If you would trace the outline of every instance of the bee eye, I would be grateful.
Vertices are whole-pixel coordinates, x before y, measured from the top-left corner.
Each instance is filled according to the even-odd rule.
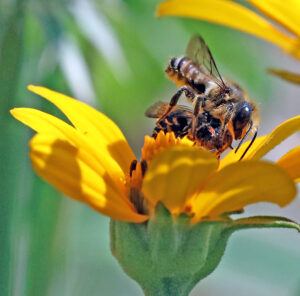
[[[235,115],[233,119],[233,126],[235,135],[235,139],[240,139],[242,135],[243,131],[243,130],[247,125],[250,122],[253,110],[253,109],[252,105],[248,102],[242,102],[237,105],[236,111]]]

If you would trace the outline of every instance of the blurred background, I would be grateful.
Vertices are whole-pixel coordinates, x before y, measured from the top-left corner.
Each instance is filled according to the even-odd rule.
[[[33,132],[9,116],[9,109],[18,106],[34,107],[58,116],[62,116],[60,112],[44,100],[29,92],[25,87],[30,83],[47,87],[74,97],[96,107],[110,117],[121,127],[134,151],[138,156],[146,133],[151,133],[155,122],[144,117],[145,109],[157,100],[168,100],[176,89],[175,85],[164,76],[164,69],[170,57],[183,54],[191,34],[198,33],[202,35],[211,49],[222,74],[238,82],[260,106],[262,119],[259,135],[268,133],[281,122],[299,114],[300,87],[288,83],[266,73],[266,67],[276,67],[300,72],[300,64],[288,57],[273,45],[246,34],[216,25],[194,20],[175,18],[155,19],[154,14],[158,0],[0,0],[0,240],[0,296],[73,295],[103,295],[107,296],[126,295],[143,295],[139,286],[125,275],[109,251],[109,220],[84,205],[63,197],[48,184],[41,180],[32,170],[28,155],[28,142]],[[251,230],[235,233],[231,238],[220,266],[194,289],[191,295],[246,295],[282,296],[300,295],[300,236],[295,230]],[[246,215],[268,214],[285,216],[300,222],[300,199],[283,209],[267,204],[247,207]],[[266,156],[275,161],[292,147],[299,144],[299,135],[295,135]]]

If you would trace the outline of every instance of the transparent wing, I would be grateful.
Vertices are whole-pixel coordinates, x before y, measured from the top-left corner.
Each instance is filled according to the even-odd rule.
[[[169,106],[169,104],[168,102],[164,102],[158,101],[148,108],[145,113],[145,116],[151,118],[159,118],[164,115],[167,110]],[[193,114],[191,108],[181,105],[177,105],[172,108],[172,111],[177,110],[183,110],[187,112],[187,114],[191,116]]]
[[[221,76],[219,71],[218,70],[215,62],[210,50],[209,49],[202,37],[198,35],[194,35],[190,40],[187,47],[186,52],[186,56],[190,58],[193,61],[199,64],[208,75],[210,75],[219,86],[224,89],[227,89],[227,87]]]
[[[158,101],[148,108],[145,112],[145,116],[151,118],[158,118],[162,116],[165,112],[167,109],[169,105],[169,103],[165,102]]]

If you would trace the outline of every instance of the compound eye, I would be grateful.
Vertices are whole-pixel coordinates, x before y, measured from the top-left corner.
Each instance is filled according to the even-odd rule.
[[[242,102],[244,103],[239,103],[236,109],[236,111],[235,115],[233,119],[233,126],[235,135],[235,139],[240,139],[243,133],[244,128],[247,126],[251,119],[253,108],[251,104],[247,102]]]

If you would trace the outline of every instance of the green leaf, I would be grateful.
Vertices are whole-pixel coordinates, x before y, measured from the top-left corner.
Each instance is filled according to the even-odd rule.
[[[17,150],[13,148],[18,144],[13,133],[12,119],[9,114],[9,109],[13,107],[16,96],[16,87],[18,80],[21,64],[24,19],[23,15],[24,11],[23,5],[26,1],[20,0],[15,2],[15,6],[10,16],[6,19],[5,24],[0,41],[0,128],[1,139],[5,139],[0,141],[0,151],[1,159],[0,174],[1,178],[0,183],[1,192],[0,203],[0,239],[1,243],[0,262],[0,287],[1,295],[11,295],[12,283],[12,271],[11,266],[12,256],[11,252],[12,226],[12,211],[15,200],[14,191],[15,193],[15,177],[18,165],[16,158],[12,151]]]

